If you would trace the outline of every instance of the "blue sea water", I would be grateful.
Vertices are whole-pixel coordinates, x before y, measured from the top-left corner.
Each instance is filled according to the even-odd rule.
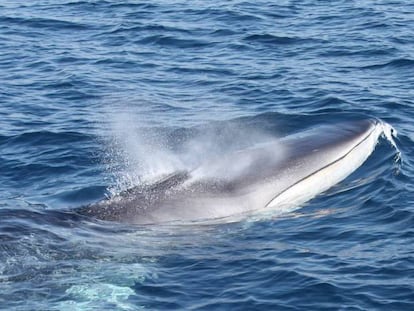
[[[405,0],[321,1],[312,0],[250,1],[185,1],[45,0],[23,1],[0,0],[0,309],[9,310],[375,310],[409,310],[414,308],[414,125],[414,3]],[[207,226],[182,227],[154,226],[141,227],[76,218],[68,210],[90,203],[172,171],[183,163],[194,164],[208,156],[253,142],[256,134],[283,136],[319,123],[337,123],[361,114],[383,119],[399,131],[397,142],[403,160],[396,162],[394,149],[383,139],[366,163],[344,181],[292,212],[259,220],[249,219],[235,223]],[[172,155],[194,141],[198,141],[178,159]]]

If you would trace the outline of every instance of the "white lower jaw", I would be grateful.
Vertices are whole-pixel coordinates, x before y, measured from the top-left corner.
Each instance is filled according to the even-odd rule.
[[[286,190],[276,197],[266,206],[265,210],[276,210],[279,212],[286,212],[291,211],[299,207],[303,203],[308,201],[317,195],[327,190],[344,179],[361,166],[374,150],[380,136],[385,136],[396,149],[396,145],[393,139],[394,132],[392,127],[386,123],[378,122],[369,136],[357,145],[344,156],[322,169],[308,176]]]

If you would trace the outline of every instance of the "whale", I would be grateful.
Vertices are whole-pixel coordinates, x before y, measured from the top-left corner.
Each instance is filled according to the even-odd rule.
[[[79,208],[76,213],[102,220],[141,225],[210,223],[238,221],[252,215],[293,210],[343,180],[362,165],[374,150],[381,136],[384,136],[395,144],[392,138],[397,133],[390,125],[374,117],[330,124],[320,124],[280,138],[218,156],[203,163],[191,170],[175,172],[153,183],[134,187],[104,200]]]

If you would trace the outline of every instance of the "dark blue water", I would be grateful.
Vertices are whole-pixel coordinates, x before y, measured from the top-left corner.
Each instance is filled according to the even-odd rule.
[[[0,10],[0,310],[190,310],[408,310],[414,307],[414,148],[414,5],[409,1],[398,0],[366,1],[150,1],[87,1],[51,0],[21,1],[1,0]],[[395,163],[395,151],[385,140],[381,141],[367,162],[343,182],[294,211],[277,217],[211,226],[187,227],[137,227],[77,218],[68,209],[98,200],[171,171],[179,164],[202,162],[207,150],[220,155],[227,147],[245,145],[247,133],[283,136],[322,122],[331,123],[348,120],[353,115],[366,115],[383,119],[399,131],[397,143],[402,153],[402,162]],[[171,156],[177,149],[184,150],[190,140],[200,142],[179,160]]]

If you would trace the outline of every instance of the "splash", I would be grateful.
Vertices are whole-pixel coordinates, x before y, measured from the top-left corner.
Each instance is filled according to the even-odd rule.
[[[394,158],[394,174],[397,175],[400,173],[401,166],[403,161],[402,156],[402,154],[397,145],[395,141],[396,136],[397,137],[398,133],[396,129],[386,122],[380,121],[380,122],[382,129],[382,135],[392,146],[395,150],[396,154]]]
[[[106,160],[107,168],[114,181],[113,185],[109,190],[111,194],[114,194],[131,187],[144,183],[149,183],[153,179],[172,172],[178,169],[181,165],[178,159],[166,143],[167,143],[156,129],[151,129],[142,127],[140,122],[135,119],[131,114],[123,113],[112,114],[109,121],[110,133],[109,138],[106,142]]]
[[[396,129],[394,128],[389,124],[385,122],[381,121],[382,133],[382,134],[387,141],[393,146],[396,151],[396,159],[395,157],[396,162],[398,162],[402,161],[401,154],[401,152],[398,147],[395,141],[396,136],[397,138],[398,133]]]

